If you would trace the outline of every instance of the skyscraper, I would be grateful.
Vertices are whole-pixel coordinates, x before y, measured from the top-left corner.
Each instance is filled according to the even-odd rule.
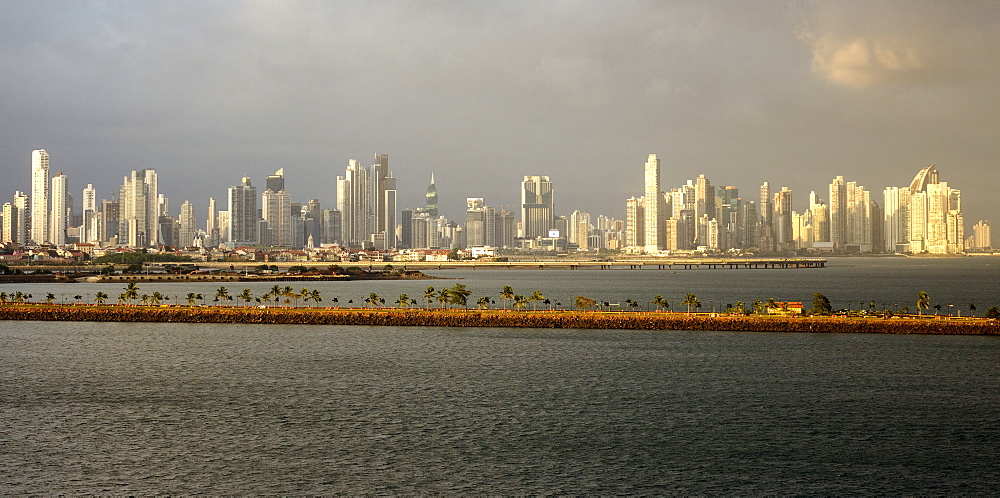
[[[655,253],[664,248],[664,243],[665,217],[662,212],[663,205],[660,184],[660,162],[656,154],[650,154],[644,167],[644,231],[644,244],[646,253]]]
[[[65,245],[67,242],[67,232],[69,211],[70,207],[68,201],[68,178],[60,172],[56,172],[56,174],[52,177],[50,194],[51,200],[51,212],[50,216],[51,226],[49,232],[49,241],[56,245]]]
[[[783,249],[795,249],[788,244],[793,241],[792,196],[792,191],[786,187],[782,187],[780,191],[774,194],[774,220],[775,242]]]
[[[429,186],[428,186],[425,197],[426,201],[426,211],[431,218],[436,218],[438,215],[438,195],[433,174],[432,172]]]
[[[843,176],[838,176],[829,184],[829,205],[830,227],[830,240],[836,248],[843,248],[847,240],[847,189]]]
[[[267,226],[270,233],[269,241],[272,246],[291,248],[293,244],[292,210],[290,197],[284,189],[275,192],[267,188],[262,195],[262,201],[261,210],[263,219],[267,221]],[[262,241],[265,234],[260,234]]]
[[[715,191],[712,186],[710,181],[706,178],[704,174],[700,174],[695,181],[695,219],[700,220],[707,215],[709,220],[716,217],[715,202]],[[699,228],[700,223],[696,225],[696,231],[697,245],[709,245],[705,235]]]
[[[192,246],[197,230],[195,211],[194,205],[186,200],[182,204],[179,219],[179,227],[177,245],[181,247]]]
[[[523,237],[529,238],[548,237],[548,231],[554,227],[554,194],[552,184],[548,176],[525,176],[521,186],[521,211],[523,227]]]
[[[143,247],[156,246],[159,242],[159,196],[157,190],[157,175],[154,169],[147,169],[136,171],[132,171],[130,177],[125,177],[120,191],[118,231],[119,237],[119,244],[131,247]]]
[[[250,178],[243,177],[240,185],[233,186],[229,188],[227,216],[228,220],[227,241],[233,247],[258,244],[258,235],[257,194],[256,187],[252,186]]]
[[[363,247],[369,240],[371,234],[375,232],[374,227],[376,216],[372,199],[371,177],[369,168],[364,167],[356,160],[350,159],[344,176],[337,176],[337,208],[341,213],[341,240],[343,244],[352,247]]]
[[[267,176],[265,186],[265,190],[270,190],[274,192],[277,192],[285,189],[285,182],[283,168],[280,168],[272,175]]]
[[[30,199],[31,203],[30,216],[30,240],[36,244],[50,243],[49,236],[50,225],[49,220],[49,190],[50,186],[49,175],[49,155],[44,149],[32,150],[32,187]]]

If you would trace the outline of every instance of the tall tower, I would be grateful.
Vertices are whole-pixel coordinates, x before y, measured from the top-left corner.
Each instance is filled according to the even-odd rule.
[[[777,244],[782,245],[786,245],[793,240],[792,197],[792,191],[786,187],[782,187],[781,190],[774,194],[774,215],[775,239]]]
[[[273,175],[269,175],[266,179],[265,190],[269,189],[275,192],[285,189],[285,185],[284,174],[283,168],[276,171]]]
[[[270,244],[279,247],[293,247],[292,224],[292,213],[290,197],[284,189],[277,191],[267,189],[262,195],[262,203],[261,208],[263,219],[267,221],[268,229],[271,233]],[[263,234],[260,239],[264,239]]]
[[[192,245],[197,229],[194,205],[185,199],[181,206],[179,221],[178,241],[176,241],[177,245],[181,247],[186,247]]]
[[[60,172],[56,172],[55,176],[52,177],[50,194],[51,198],[51,212],[50,217],[51,223],[51,227],[49,231],[49,241],[56,245],[66,245],[66,231],[68,223],[68,211],[70,208],[68,204],[68,178]]]
[[[372,190],[373,209],[375,218],[373,224],[374,232],[385,232],[386,240],[390,239],[390,233],[385,229],[387,212],[386,202],[387,180],[389,176],[388,167],[388,155],[376,153],[373,164],[371,168],[371,184]],[[392,227],[394,232],[395,226]]]
[[[655,253],[663,248],[665,224],[662,219],[662,212],[663,204],[660,186],[660,162],[656,154],[649,154],[644,170],[644,241],[645,251],[649,253]]]
[[[699,221],[695,225],[696,231],[697,245],[709,245],[705,234],[701,230],[701,221],[705,216],[709,220],[716,217],[715,200],[715,190],[703,173],[695,181],[695,219]]]
[[[350,159],[344,176],[337,176],[337,208],[341,213],[341,240],[344,245],[356,247],[363,246],[374,231],[373,224],[376,218],[371,197],[373,191],[371,187],[370,169],[363,166],[356,160]]]
[[[49,155],[44,149],[32,150],[32,188],[30,197],[31,203],[30,218],[31,216],[30,239],[36,244],[42,244],[50,242],[49,237],[50,226],[49,221]]]
[[[249,178],[243,177],[240,185],[229,187],[228,208],[228,218],[227,240],[234,247],[245,245],[255,245],[258,241],[258,221],[256,201],[257,197],[256,187],[252,186]]]
[[[125,177],[120,191],[118,231],[120,238],[120,244],[132,247],[141,247],[154,246],[159,243],[159,201],[157,189],[157,176],[155,170],[151,169],[132,171],[130,177]]]
[[[438,215],[438,195],[433,174],[432,172],[430,183],[427,189],[426,196],[426,211],[432,218],[436,218]]]
[[[846,244],[847,238],[847,189],[843,176],[838,176],[829,184],[829,203],[830,225],[830,240],[836,248],[841,248]]]
[[[554,227],[554,194],[552,184],[548,176],[525,176],[521,186],[521,201],[523,236],[527,238],[546,237],[550,229]]]

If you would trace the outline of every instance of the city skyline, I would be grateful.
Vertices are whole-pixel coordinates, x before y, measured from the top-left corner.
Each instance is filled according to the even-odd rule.
[[[23,153],[44,148],[57,159],[51,167],[67,173],[73,197],[89,182],[104,199],[126,172],[153,168],[162,176],[161,190],[179,201],[189,198],[203,215],[205,198],[225,199],[227,187],[246,175],[262,186],[262,178],[283,167],[288,173],[288,189],[297,199],[322,199],[330,206],[344,159],[379,151],[394,156],[400,207],[421,205],[422,189],[403,188],[436,173],[443,214],[459,221],[466,197],[485,197],[488,205],[518,205],[517,189],[494,191],[494,185],[515,185],[526,175],[548,175],[558,186],[559,206],[625,218],[624,202],[643,181],[634,159],[656,152],[662,164],[662,185],[677,185],[703,174],[717,183],[751,189],[762,180],[796,191],[793,209],[804,210],[805,192],[821,191],[827,176],[842,175],[875,192],[932,163],[948,173],[949,182],[964,189],[966,219],[1000,219],[1000,203],[996,201],[1000,96],[996,78],[999,32],[996,2],[882,2],[701,4],[697,3],[445,5],[409,3],[387,5],[219,3],[193,9],[169,4],[73,4],[13,1],[0,3],[0,84],[5,90],[0,99],[0,196],[7,201],[31,184]]]

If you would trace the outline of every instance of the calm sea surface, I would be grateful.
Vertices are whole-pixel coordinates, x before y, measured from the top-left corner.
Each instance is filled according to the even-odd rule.
[[[426,493],[457,494],[995,494],[1000,487],[1000,341],[992,337],[900,336],[685,332],[155,324],[0,322],[0,494],[403,494]],[[804,300],[821,291],[842,307],[848,300],[909,303],[920,289],[929,292],[933,303],[986,307],[999,304],[996,260],[890,260],[857,257],[823,270],[613,271],[552,271],[434,272],[442,276],[460,276],[476,297],[508,284],[524,294],[536,289],[563,301],[578,293],[603,300],[645,300],[662,293],[676,306],[685,292],[695,292],[704,303],[774,298]],[[325,298],[359,299],[373,291],[395,299],[401,291],[417,297],[427,285],[452,285],[453,281],[317,283]],[[118,286],[83,285],[1,287],[43,293],[119,292]],[[213,292],[219,285],[148,285],[141,291]]]

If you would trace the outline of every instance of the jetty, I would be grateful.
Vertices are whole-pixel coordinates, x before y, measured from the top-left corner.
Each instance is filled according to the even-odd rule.
[[[841,333],[984,335],[1000,336],[1000,320],[980,318],[946,319],[942,317],[912,317],[902,318],[870,317],[725,315],[714,313],[649,312],[543,311],[531,311],[454,309],[298,307],[250,307],[228,306],[207,307],[170,305],[152,306],[113,305],[109,306],[82,305],[8,304],[0,306],[0,320],[202,323],[336,325],[460,327],[667,330],[762,332]]]

